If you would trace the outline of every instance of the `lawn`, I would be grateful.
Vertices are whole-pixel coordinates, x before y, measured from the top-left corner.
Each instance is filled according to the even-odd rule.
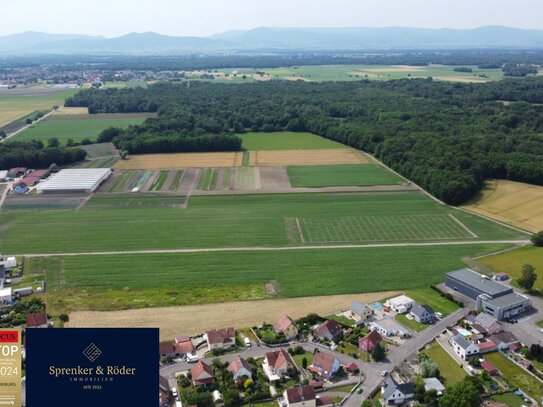
[[[407,290],[406,295],[413,299],[418,303],[422,305],[428,305],[433,308],[437,312],[441,312],[445,317],[458,309],[458,305],[448,299],[441,296],[435,291],[429,287],[423,287],[412,290]]]
[[[447,216],[451,212],[482,239],[507,239],[520,237],[519,233],[471,214],[463,213],[439,204],[418,192],[405,193],[295,194],[192,196],[187,209],[162,207],[162,197],[156,197],[161,207],[153,207],[153,197],[148,200],[145,208],[133,205],[134,195],[118,196],[96,195],[79,211],[60,210],[56,211],[0,211],[0,250],[4,253],[49,253],[159,249],[239,247],[244,246],[289,246],[320,243],[348,244],[354,241],[360,243],[466,240],[476,243],[477,239],[466,237],[465,231]],[[128,171],[111,186],[112,191],[122,190],[134,177],[134,172]],[[366,223],[365,229],[355,228],[360,223]]]
[[[536,272],[539,276],[534,285],[534,289],[543,290],[543,248],[530,245],[524,247],[498,254],[481,258],[476,261],[479,263],[490,268],[496,272],[506,272],[513,280],[513,284],[516,284],[516,280],[521,277],[522,272],[521,272],[523,264],[531,264],[536,268]]]
[[[134,200],[133,196],[95,195],[80,211],[1,211],[0,216],[0,250],[4,253],[54,253],[99,251],[256,246],[288,246],[320,243],[346,244],[353,243],[446,241],[459,239],[477,241],[471,238],[447,215],[455,210],[439,204],[419,192],[377,194],[366,193],[336,194],[295,194],[192,196],[187,209],[158,207],[151,209],[153,200],[149,200],[145,209],[128,204]],[[519,237],[519,233],[476,216],[457,211],[453,214],[482,239],[506,239]],[[112,191],[122,190],[135,175],[129,171],[112,185]],[[355,228],[360,223],[366,223],[365,229]]]
[[[265,283],[272,280],[277,282],[279,298],[288,298],[321,295],[347,294],[412,289],[443,281],[446,272],[463,266],[461,258],[486,251],[499,249],[500,245],[477,245],[471,246],[407,247],[353,249],[330,249],[283,251],[248,251],[191,253],[78,256],[65,257],[55,263],[57,267],[47,271],[48,292],[53,294],[51,301],[68,309],[90,309],[103,310],[157,306],[195,304],[265,298]]]
[[[520,407],[526,404],[523,399],[512,392],[510,392],[510,393],[506,393],[492,396],[490,399],[497,402],[505,404],[509,407]]]
[[[422,352],[428,355],[438,366],[440,374],[445,379],[446,387],[457,383],[463,380],[468,375],[456,362],[437,342],[433,342],[429,349],[424,349]]]
[[[525,392],[533,398],[539,401],[543,396],[543,385],[536,379],[499,352],[495,352],[484,356],[489,361],[500,371],[501,377],[505,379],[511,386],[518,388]]]
[[[304,352],[306,353],[294,355],[292,356],[294,361],[299,368],[303,368],[303,359],[305,358],[307,361],[307,365],[308,367],[312,364],[313,360],[313,354],[308,352]]]
[[[283,132],[260,133],[252,133],[236,134],[243,140],[242,147],[243,149],[251,151],[290,150],[330,149],[349,148],[343,144],[306,132],[298,132],[282,131]]]
[[[46,145],[49,138],[56,137],[63,146],[69,138],[75,142],[79,142],[84,139],[89,139],[96,142],[97,137],[102,130],[109,127],[119,127],[124,128],[133,125],[142,123],[145,119],[141,118],[113,118],[109,119],[63,120],[47,120],[41,121],[10,139],[12,141],[22,141],[35,139],[43,141]]]
[[[364,186],[387,185],[396,185],[405,181],[380,165],[372,164],[354,164],[352,165],[332,165],[310,166],[288,166],[287,171],[290,182],[293,187],[317,187],[340,186]]]
[[[419,323],[413,319],[408,319],[405,315],[401,314],[403,315],[396,315],[395,319],[403,325],[409,329],[413,331],[420,332],[424,330],[430,326],[428,325]]]

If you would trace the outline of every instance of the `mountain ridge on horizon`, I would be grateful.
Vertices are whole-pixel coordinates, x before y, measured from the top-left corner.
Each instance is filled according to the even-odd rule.
[[[533,48],[543,48],[543,30],[514,28],[502,26],[484,26],[472,29],[395,27],[374,28],[370,27],[313,27],[309,28],[295,27],[257,27],[246,30],[230,30],[204,37],[163,35],[152,31],[142,32],[132,32],[116,37],[95,36],[78,34],[53,34],[31,31],[4,36],[0,36],[0,55],[75,54],[178,54],[199,52],[204,53],[271,50],[293,51],[297,50],[316,51],[350,50],[355,51],[417,49]]]

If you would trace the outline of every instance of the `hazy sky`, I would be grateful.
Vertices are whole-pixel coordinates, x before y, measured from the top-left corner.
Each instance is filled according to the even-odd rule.
[[[539,0],[343,0],[276,0],[268,1],[246,0],[0,0],[0,35],[32,30],[54,33],[75,33],[110,36],[116,36],[131,32],[153,31],[164,34],[204,36],[232,29],[246,29],[261,26],[293,27],[400,26],[442,28],[471,28],[486,25],[503,25],[522,28],[543,28],[543,2]]]

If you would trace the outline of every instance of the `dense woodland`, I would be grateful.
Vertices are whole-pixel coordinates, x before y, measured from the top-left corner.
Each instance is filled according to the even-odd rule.
[[[87,153],[84,149],[76,148],[45,147],[41,141],[33,141],[24,142],[14,142],[0,144],[0,168],[4,169],[8,169],[16,167],[39,168],[48,168],[51,164],[64,165],[79,161],[84,160]]]
[[[66,106],[87,106],[92,113],[158,111],[159,117],[125,130],[110,131],[109,136],[118,147],[133,152],[184,151],[204,151],[184,148],[189,144],[198,145],[200,139],[207,143],[225,138],[227,142],[205,147],[210,150],[233,150],[238,148],[237,138],[231,135],[249,130],[271,132],[279,130],[308,131],[374,154],[385,163],[422,186],[439,198],[451,204],[459,204],[470,198],[482,188],[484,178],[491,177],[508,179],[543,185],[543,105],[543,78],[513,79],[483,84],[437,82],[427,78],[381,82],[375,81],[314,83],[276,81],[238,85],[191,82],[182,84],[158,84],[149,88],[94,90],[84,90],[66,101]],[[171,147],[178,142],[183,148]]]

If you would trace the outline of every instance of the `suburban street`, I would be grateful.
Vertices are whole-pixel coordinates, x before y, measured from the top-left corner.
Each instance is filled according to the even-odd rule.
[[[380,363],[374,363],[364,362],[342,353],[331,350],[323,345],[306,342],[293,342],[291,346],[301,345],[307,352],[313,353],[316,347],[335,355],[342,365],[347,365],[353,362],[358,366],[363,376],[363,381],[361,386],[363,390],[362,394],[353,393],[351,397],[343,404],[348,407],[360,407],[361,403],[378,388],[383,380],[381,374],[383,370],[391,371],[431,341],[449,326],[468,314],[468,309],[462,308],[442,319],[421,333],[414,333],[412,338],[402,345],[397,347],[393,347],[389,352],[387,361]],[[223,362],[229,362],[239,355],[245,358],[262,358],[268,352],[278,348],[254,345],[238,353],[225,355],[217,357]],[[180,362],[161,367],[160,374],[166,378],[175,377],[175,373],[190,370],[194,365],[187,362]],[[208,357],[203,359],[210,363],[216,357]]]

